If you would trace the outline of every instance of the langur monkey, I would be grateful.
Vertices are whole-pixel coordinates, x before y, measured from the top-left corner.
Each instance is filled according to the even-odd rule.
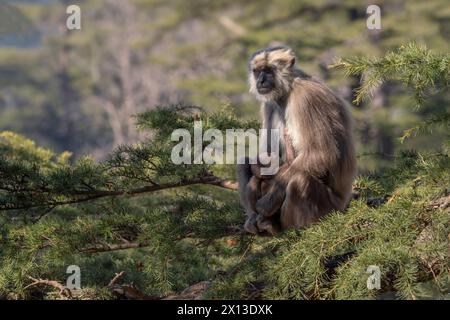
[[[276,47],[260,50],[253,54],[249,63],[249,78],[250,90],[261,103],[262,129],[279,129],[280,135],[280,168],[274,176],[261,176],[260,171],[262,165],[258,162],[250,165],[250,158],[245,158],[244,163],[237,166],[237,177],[239,185],[240,202],[245,211],[247,218],[244,228],[251,233],[267,232],[272,235],[282,229],[307,227],[333,210],[345,210],[351,198],[352,183],[356,170],[356,159],[352,134],[351,117],[344,102],[339,98],[324,84],[295,67],[296,58],[294,52],[289,47]]]

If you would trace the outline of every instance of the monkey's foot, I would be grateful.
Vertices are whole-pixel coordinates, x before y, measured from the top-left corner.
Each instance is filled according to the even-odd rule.
[[[279,232],[279,228],[275,225],[273,223],[270,219],[268,219],[261,215],[258,215],[256,219],[256,224],[259,231],[260,232],[267,232],[268,234],[273,236]]]
[[[244,225],[244,230],[249,233],[254,234],[258,234],[258,229],[256,225],[256,215],[254,214],[248,217]]]

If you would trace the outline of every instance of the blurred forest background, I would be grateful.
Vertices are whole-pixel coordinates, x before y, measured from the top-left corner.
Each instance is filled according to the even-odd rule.
[[[0,0],[0,299],[171,299],[175,298],[264,299],[393,299],[450,298],[449,240],[450,236],[450,90],[450,6],[447,0],[410,1],[266,0],[100,0],[76,1],[82,11],[82,30],[66,29],[66,9],[73,1],[53,0]],[[306,230],[290,230],[273,237],[250,236],[242,231],[244,220],[233,181],[235,165],[175,165],[169,160],[174,143],[169,138],[174,129],[183,128],[191,130],[194,118],[203,120],[204,128],[258,128],[259,103],[247,91],[247,60],[256,49],[283,44],[293,47],[303,70],[322,79],[352,105],[359,171],[354,183],[354,199],[344,214],[333,213]],[[64,287],[67,265],[81,266],[83,288],[74,290]],[[368,30],[366,9],[371,3],[381,6],[381,30]],[[381,268],[381,290],[367,289],[367,267],[374,265]],[[205,112],[179,105],[204,107]],[[399,139],[410,128],[410,139]],[[362,88],[373,88],[372,96]],[[352,101],[364,98],[358,105]]]
[[[76,156],[90,154],[102,160],[112,148],[120,144],[137,141],[140,135],[135,130],[133,114],[159,106],[182,102],[203,107],[212,112],[229,105],[235,107],[238,115],[248,119],[258,119],[258,103],[248,94],[246,61],[253,51],[266,46],[286,44],[295,49],[300,67],[310,74],[320,77],[350,103],[353,99],[353,89],[359,85],[359,77],[346,78],[341,72],[331,71],[326,67],[336,58],[359,55],[376,57],[409,41],[417,41],[438,52],[449,52],[450,34],[450,7],[447,0],[414,1],[396,0],[376,2],[381,8],[382,30],[368,30],[366,26],[366,7],[374,1],[286,0],[275,1],[139,0],[101,0],[77,1],[82,10],[82,29],[70,31],[66,28],[66,8],[73,1],[43,0],[37,1],[1,0],[0,5],[0,129],[18,132],[58,152],[68,150]],[[414,103],[406,90],[397,84],[387,82],[374,92],[374,98],[353,108],[359,154],[368,154],[360,164],[361,170],[372,170],[384,165],[392,154],[400,149],[433,149],[440,146],[447,131],[443,130],[400,144],[398,138],[402,132],[435,113],[449,108],[449,93],[433,97],[419,109],[414,109]]]

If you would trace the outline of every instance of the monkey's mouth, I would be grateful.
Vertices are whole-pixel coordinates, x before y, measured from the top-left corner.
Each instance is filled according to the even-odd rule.
[[[267,94],[271,92],[272,90],[272,88],[266,87],[260,87],[258,88],[257,89],[258,93],[261,94]]]

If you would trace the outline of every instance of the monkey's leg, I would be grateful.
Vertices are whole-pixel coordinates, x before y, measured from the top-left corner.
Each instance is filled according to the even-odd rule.
[[[292,177],[286,189],[286,197],[281,209],[281,227],[284,229],[291,227],[299,228],[308,226],[315,222],[333,210],[338,210],[342,199],[338,196],[326,185],[319,179],[315,177],[301,173]]]
[[[247,219],[244,225],[245,230],[250,233],[256,234],[258,233],[257,222],[257,213],[255,207],[257,201],[261,195],[261,180],[254,176],[253,176],[247,184],[245,192],[245,196],[246,198],[245,202],[247,207],[246,211]]]
[[[270,217],[277,213],[281,207],[285,198],[285,189],[287,184],[285,174],[290,165],[284,165],[280,167],[278,172],[270,181],[270,187],[268,191],[257,201],[256,206],[256,211],[260,214],[265,217]]]
[[[258,230],[256,226],[256,219],[257,213],[255,209],[255,205],[257,200],[260,196],[260,180],[253,176],[249,159],[245,157],[244,164],[237,164],[237,178],[239,186],[239,193],[241,206],[244,208],[247,218],[243,228],[250,233],[257,234]]]
[[[247,232],[255,234],[265,232],[270,235],[274,235],[280,231],[279,223],[279,216],[267,218],[257,213],[255,208],[257,200],[261,197],[261,195],[268,191],[271,185],[271,180],[262,180],[254,176],[252,176],[246,186],[245,195],[246,199],[244,201],[247,207],[246,212],[248,218],[245,223],[244,228]]]
[[[278,233],[280,231],[280,227],[279,214],[271,217],[266,217],[260,214],[256,217],[256,223],[257,227],[260,232],[266,232],[270,235],[274,235]],[[273,181],[274,180],[262,180],[261,183],[261,195],[263,195],[267,193],[270,189],[272,185]]]
[[[267,208],[260,204],[262,206],[257,208],[260,213],[257,218],[257,226],[260,231],[267,231],[269,234],[274,235],[280,231],[280,208],[282,205],[285,198],[282,192],[274,191],[277,189],[283,189],[283,187],[279,185],[277,186],[275,181],[279,180],[283,180],[282,176],[287,170],[295,158],[295,151],[288,131],[286,128],[284,131],[285,159],[286,163],[282,165],[276,175],[269,180],[263,180],[261,190],[262,195],[270,194],[266,199],[261,201],[268,201],[265,203],[273,204],[273,206]],[[271,194],[275,192],[277,194]]]

